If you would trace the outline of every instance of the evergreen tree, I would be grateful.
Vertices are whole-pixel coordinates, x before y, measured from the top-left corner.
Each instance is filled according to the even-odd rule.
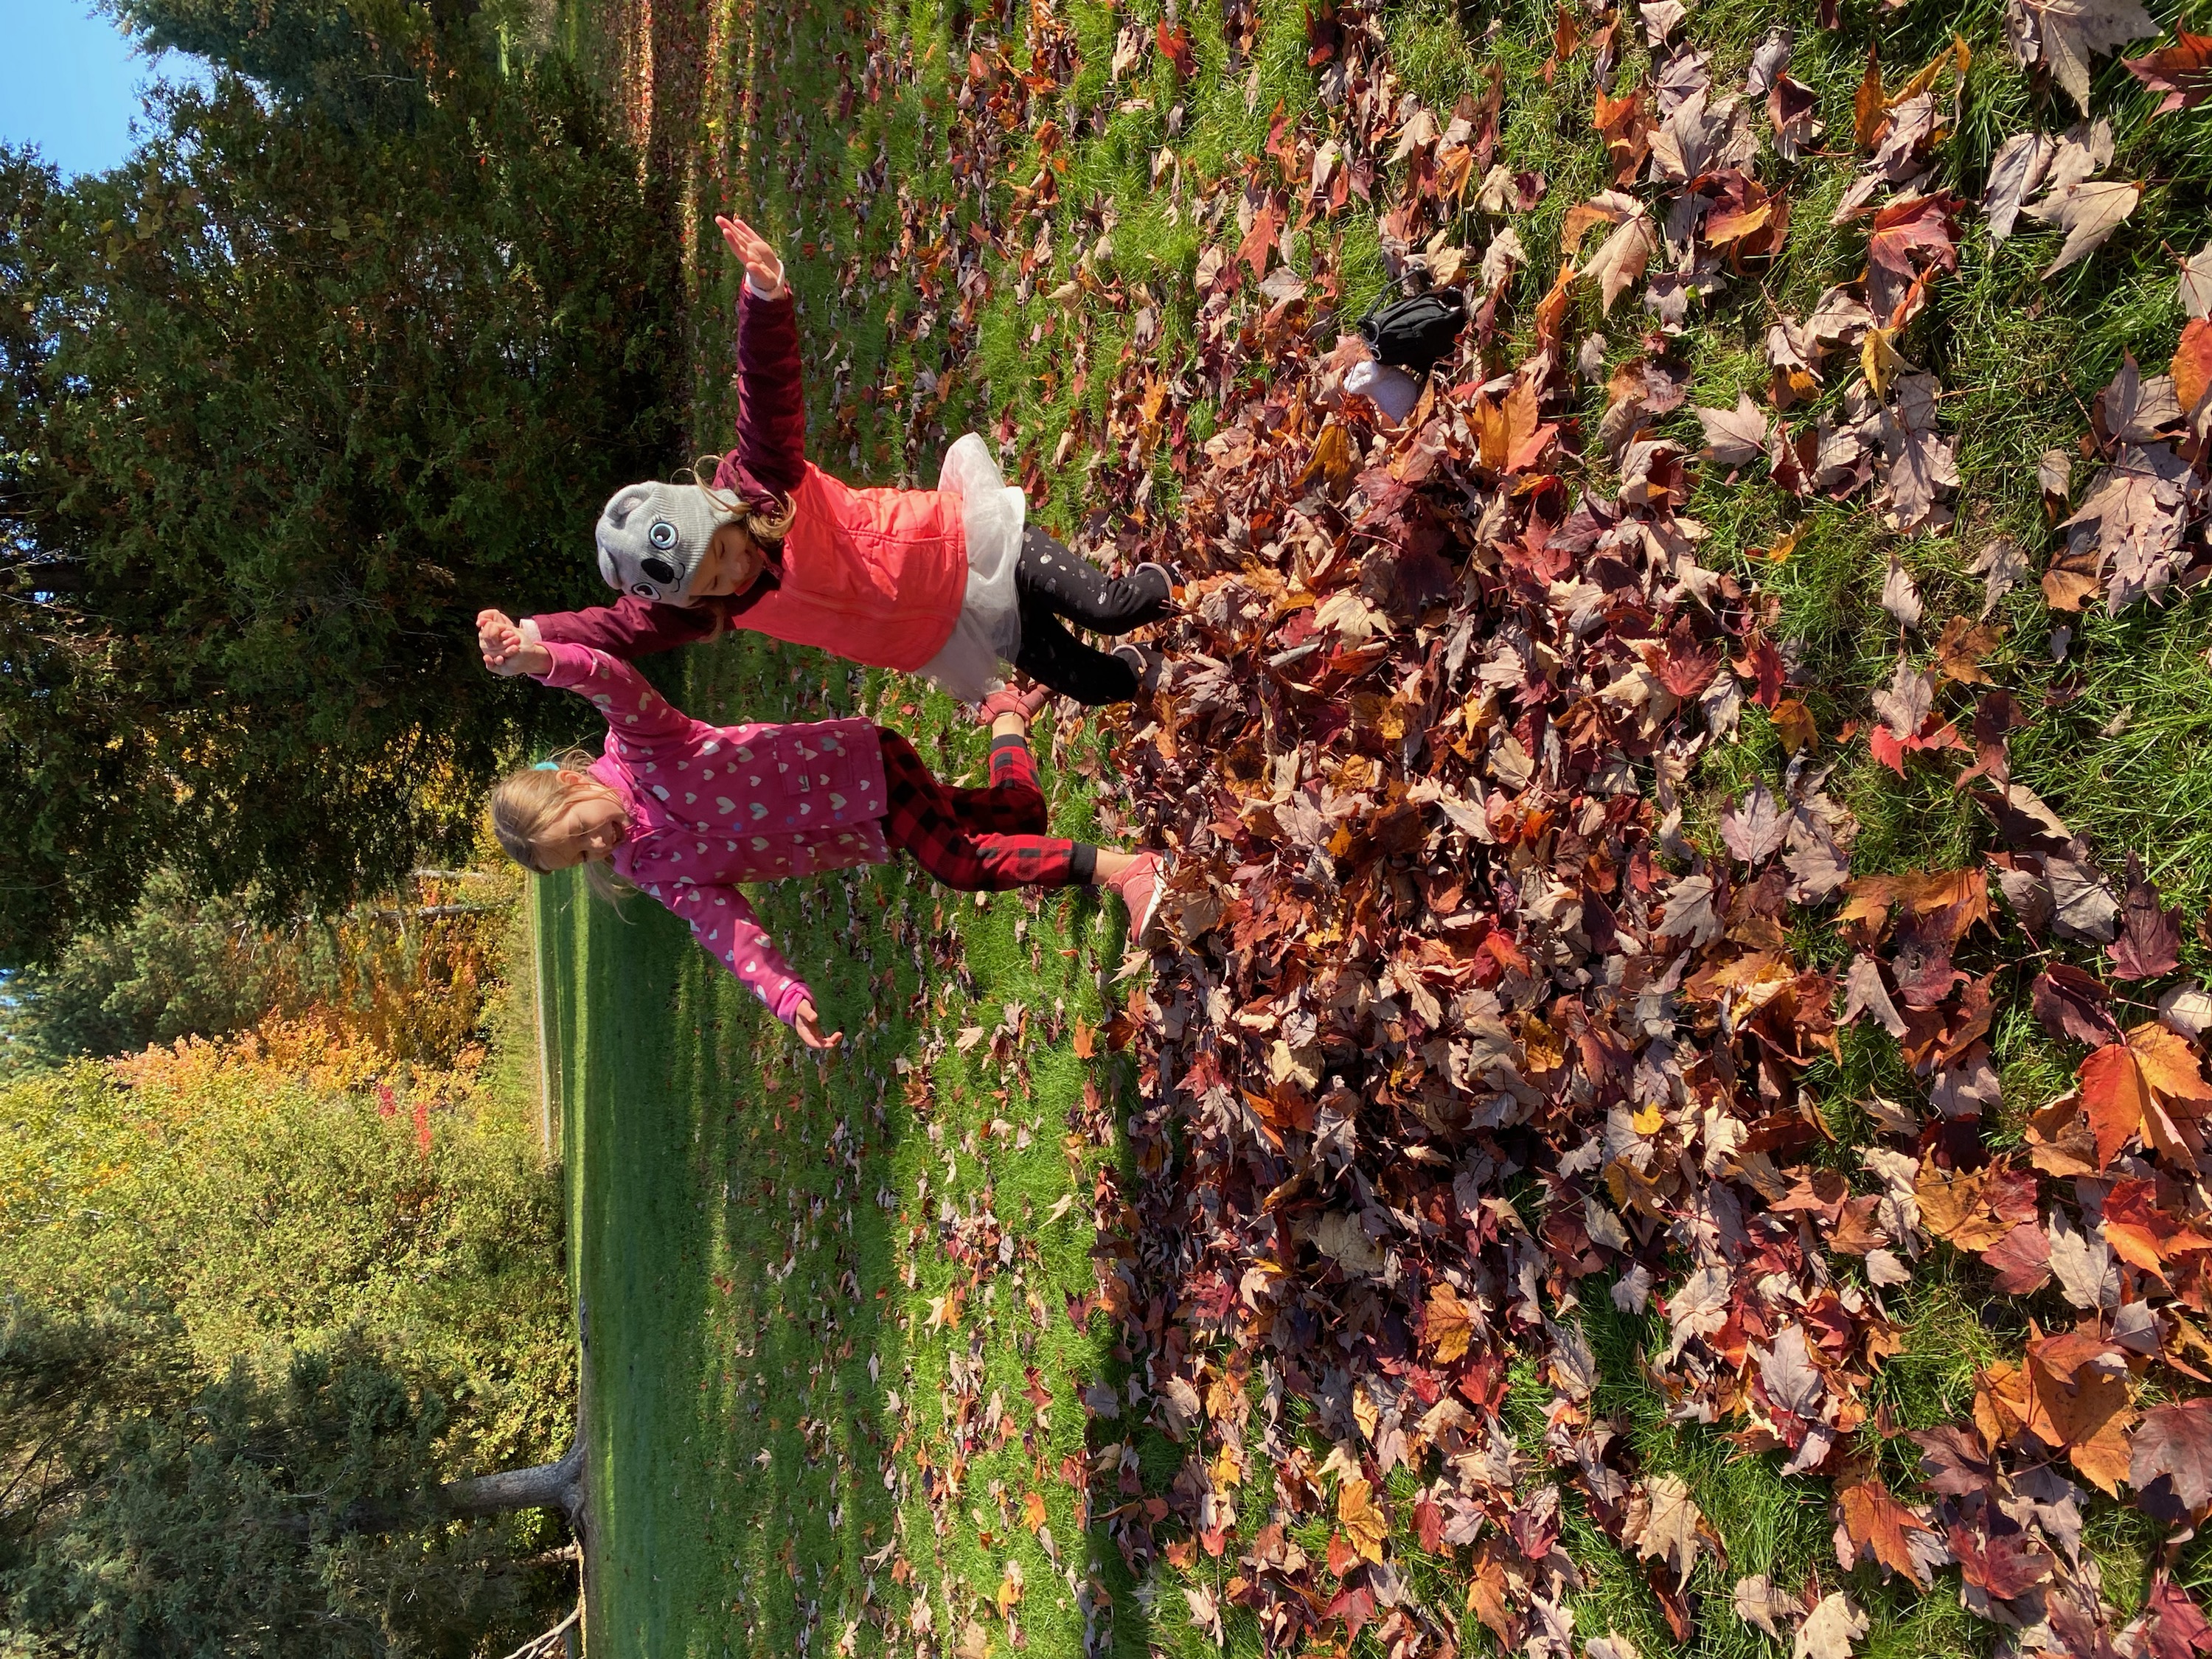
[[[253,891],[268,913],[338,908],[422,859],[464,848],[482,783],[559,710],[481,674],[470,646],[471,618],[486,603],[520,611],[584,602],[599,592],[587,539],[597,506],[617,484],[666,465],[671,243],[598,102],[567,66],[550,60],[496,85],[457,75],[406,131],[353,129],[313,101],[267,93],[227,72],[210,88],[167,94],[160,131],[123,168],[62,188],[31,156],[0,151],[0,346],[9,374],[0,425],[0,800],[12,830],[0,868],[0,962],[50,959],[72,933],[125,915],[153,867],[171,862],[201,891]]]
[[[513,880],[503,870],[471,881],[450,872],[422,872],[413,896],[428,902],[364,904],[335,916],[307,916],[267,926],[247,903],[230,896],[197,896],[173,869],[158,870],[130,916],[116,927],[86,929],[70,940],[52,965],[9,974],[0,998],[0,1073],[56,1066],[73,1059],[122,1056],[187,1037],[221,1039],[276,1018],[313,1018],[368,1038],[398,1060],[445,1066],[478,1034],[497,971],[492,957],[514,897]]]
[[[27,970],[11,978],[11,1007],[0,1024],[9,1041],[5,1053],[20,1064],[54,1064],[76,1056],[103,1057],[132,1053],[189,1036],[219,1037],[251,1027],[275,1009],[298,975],[275,939],[234,898],[194,898],[174,872],[163,869],[149,883],[131,917],[118,927],[86,932],[73,939],[51,969]]]
[[[117,1659],[185,1653],[292,1659],[477,1655],[486,1639],[540,1627],[565,1575],[515,1551],[500,1522],[458,1515],[435,1474],[445,1406],[364,1343],[351,1340],[326,1353],[298,1355],[273,1386],[240,1364],[222,1380],[191,1389],[161,1319],[113,1307],[86,1318],[56,1317],[20,1301],[0,1310],[0,1441],[13,1481],[0,1504],[0,1623],[13,1651]]]

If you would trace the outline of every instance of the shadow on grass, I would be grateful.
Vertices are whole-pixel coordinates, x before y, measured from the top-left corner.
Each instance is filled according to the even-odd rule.
[[[563,879],[545,906],[553,979],[578,1005],[562,1010],[567,1170],[578,1293],[592,1311],[592,1475],[597,1534],[592,1638],[617,1654],[828,1651],[821,1626],[870,1575],[866,1559],[892,1537],[897,1502],[879,1473],[891,1441],[872,1369],[896,1293],[890,1224],[865,1181],[895,1146],[895,1117],[859,1103],[871,1072],[882,1077],[914,1035],[906,1021],[886,1020],[846,1059],[864,1087],[807,1086],[797,1066],[757,1059],[706,960],[680,924],[648,902],[630,901],[621,916]],[[819,976],[825,1005],[851,1005],[854,964],[841,962]]]
[[[936,1642],[951,1648],[1016,1563],[1027,1579],[1019,1613],[1036,1651],[1072,1654],[1093,1581],[1111,1597],[1112,1652],[1147,1653],[1152,1620],[1101,1521],[1079,1537],[1066,1460],[1085,1455],[1078,1390],[1095,1375],[1111,1340],[1067,1325],[1066,1298],[1092,1289],[1086,1209],[1048,1226],[1060,1199],[1084,1200],[1097,1158],[1121,1158],[1113,1066],[1077,1059],[1066,1037],[1020,1046],[1002,1065],[988,1043],[966,1052],[943,1035],[1019,999],[1040,1018],[1089,988],[1044,948],[1115,941],[1095,898],[1048,898],[1052,912],[1002,894],[983,912],[902,864],[755,890],[764,919],[848,1041],[830,1062],[806,1054],[651,900],[609,908],[567,875],[545,879],[539,915],[559,1054],[574,1289],[590,1310],[594,1639],[615,1654],[828,1654],[891,1610],[928,1608]],[[823,718],[831,708],[798,706],[780,653],[735,644],[649,669],[702,719],[761,718]],[[1020,1256],[976,1273],[952,1261],[955,1223],[981,1212],[1000,1216]],[[994,1444],[975,1429],[986,1398],[1017,1414],[1024,1392],[1048,1388],[1052,1411]],[[1095,1085],[1113,1145],[1063,1151],[1068,1114]],[[1042,1496],[1064,1544],[1054,1557],[1018,1521],[1024,1487]],[[927,1310],[957,1282],[971,1292],[957,1328],[936,1335]],[[952,770],[975,744],[964,724],[933,746]],[[928,942],[950,935],[961,954],[946,973]],[[1080,800],[1061,806],[1074,834],[1089,829]],[[1025,1152],[1009,1144],[1006,1119],[1022,1120]]]

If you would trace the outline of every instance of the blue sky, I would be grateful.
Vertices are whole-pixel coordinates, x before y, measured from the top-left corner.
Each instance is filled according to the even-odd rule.
[[[140,88],[161,74],[181,79],[188,75],[194,61],[173,57],[158,66],[133,50],[107,16],[93,13],[89,0],[0,0],[0,139],[14,144],[36,143],[46,160],[66,174],[105,169],[118,163],[131,146],[130,124],[141,114]]]

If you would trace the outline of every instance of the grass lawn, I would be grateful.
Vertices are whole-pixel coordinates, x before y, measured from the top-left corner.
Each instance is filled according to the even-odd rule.
[[[546,884],[540,931],[554,970],[578,1291],[586,1304],[599,1525],[592,1638],[617,1655],[1212,1651],[1179,1591],[1224,1578],[1227,1563],[1188,1555],[1134,1583],[1096,1516],[1164,1488],[1182,1453],[1154,1432],[1086,1448],[1081,1388],[1123,1375],[1109,1319],[1092,1316],[1095,1171],[1116,1158],[1123,1074],[1104,1037],[1121,951],[1118,915],[1077,897],[960,902],[893,867],[769,890],[762,911],[852,1042],[818,1066],[646,901],[619,919],[559,881]],[[802,300],[817,456],[855,481],[930,480],[946,441],[970,426],[996,436],[1048,523],[1079,528],[1121,354],[1148,350],[1170,375],[1188,370],[1199,203],[1181,186],[1263,146],[1274,110],[1315,107],[1304,7],[1261,3],[1250,64],[1231,70],[1217,8],[1185,9],[1197,67],[1180,89],[1157,54],[1117,83],[1107,70],[1121,24],[1158,11],[1074,1],[1042,10],[1081,66],[1040,108],[1061,131],[1055,236],[1010,254],[982,241],[981,295],[950,287],[978,193],[953,137],[969,51],[998,40],[1020,64],[1030,11],[872,0],[765,7],[700,3],[564,8],[562,29],[617,89],[682,221],[736,207],[781,240]],[[2075,444],[2124,352],[2162,368],[2179,331],[2173,260],[2205,240],[2212,138],[2207,112],[2152,118],[2152,98],[2100,58],[2093,107],[2115,123],[2113,177],[2148,180],[2144,203],[2104,251],[2045,284],[2057,234],[2027,223],[2000,246],[1977,219],[1900,349],[1940,379],[1962,480],[1953,526],[1903,540],[1881,532],[1864,499],[1803,505],[1710,467],[1688,510],[1714,532],[1706,561],[1775,592],[1840,796],[1860,818],[1859,873],[1967,865],[1989,839],[1978,811],[1931,769],[1899,779],[1842,733],[1888,676],[1901,636],[1879,601],[1893,550],[1917,580],[1934,629],[1982,606],[1971,559],[1996,534],[2018,538],[2039,571],[2051,542],[2036,459]],[[2012,744],[2015,769],[2117,868],[2132,851],[2192,919],[2212,900],[2212,683],[2201,595],[2113,617],[2048,612],[2032,574],[1996,611],[2008,635],[1987,665],[2032,713]],[[1769,26],[1787,22],[1836,149],[1784,171],[1796,216],[1785,253],[1759,283],[1737,283],[1677,343],[1697,404],[1724,405],[1764,383],[1763,329],[1862,269],[1864,238],[1826,223],[1857,161],[1845,152],[1870,41],[1893,85],[1962,37],[1972,58],[1943,180],[1971,198],[2006,135],[2073,118],[2035,100],[1991,3],[1846,9],[1841,32],[1820,30],[1814,6],[1717,0],[1686,26],[1731,88]],[[1836,1570],[1828,1488],[1669,1422],[1638,1354],[1652,1331],[1595,1299],[1585,1322],[1642,1469],[1687,1478],[1728,1552],[1694,1581],[1706,1607],[1690,1651],[1746,1655],[1787,1650],[1725,1611],[1735,1576],[1846,1585],[1873,1618],[1868,1653],[1986,1652],[1997,1632],[1960,1611],[1954,1577],[1924,1596]],[[1505,92],[1500,160],[1547,176],[1543,200],[1511,222],[1531,254],[1512,296],[1524,318],[1551,279],[1565,210],[1605,184],[1586,57],[1547,72],[1553,9],[1406,1],[1380,12],[1397,76],[1441,115],[1499,66]],[[944,771],[980,771],[981,741],[941,699],[803,653],[732,642],[655,668],[683,708],[710,720],[865,711],[906,728]],[[1902,1427],[1954,1421],[1970,1404],[1976,1366],[2018,1352],[2031,1308],[1990,1296],[1982,1270],[1940,1247],[1893,1303],[1907,1334],[1874,1394]],[[1571,1518],[1579,1639],[1616,1628],[1648,1654],[1676,1649],[1640,1574],[1591,1527]],[[690,248],[696,448],[726,441],[729,280],[710,230]],[[1840,1138],[1827,1157],[1856,1175],[1867,1097],[1914,1097],[1893,1042],[1857,1030],[1809,1078]],[[2025,973],[2003,976],[1993,1039],[2005,1094],[1996,1138],[2063,1087],[2075,1062],[2028,1017]],[[1056,732],[1047,774],[1060,830],[1115,835],[1109,739],[1095,727]],[[2132,1509],[2094,1509],[2087,1536],[2115,1605],[2140,1601],[2155,1537]],[[1754,709],[1738,743],[1705,761],[1691,825],[1754,778],[1779,779],[1780,739]],[[1372,210],[1338,218],[1347,316],[1384,286]],[[1607,328],[1608,363],[1643,350],[1635,315],[1580,298],[1570,338]],[[1437,1606],[1459,1606],[1463,1567],[1419,1560],[1409,1538],[1392,1547]],[[1026,125],[994,161],[992,212],[1040,166]],[[1048,298],[1085,270],[1119,279],[1128,304]],[[1133,346],[1139,298],[1158,311],[1158,338]],[[2175,1573],[2200,1591],[2212,1575],[2194,1547]],[[1175,468],[1160,457],[1156,511],[1173,511]],[[1231,1610],[1230,1650],[1257,1651],[1257,1633]],[[1802,948],[1830,966],[1850,954],[1822,933]],[[1211,430],[1203,398],[1189,411],[1189,447]],[[2153,8],[2202,31],[2212,9]],[[1660,430],[1697,444],[1686,406]],[[1544,1425],[1514,1424],[1533,1454]]]
[[[589,1410],[599,1532],[591,1622],[601,1653],[832,1653],[892,1609],[960,1636],[980,1599],[1002,1598],[1039,1652],[1079,1652],[1090,1565],[1062,1463],[1083,1454],[1083,1416],[1073,1389],[1097,1370],[1111,1339],[1072,1324],[1067,1300],[1094,1291],[1087,1173],[1109,1150],[1110,1064],[1075,1057],[1104,1016],[1101,969],[1118,961],[1122,919],[1088,895],[994,896],[987,906],[930,888],[893,866],[766,891],[762,912],[849,1041],[832,1061],[817,1063],[651,901],[631,901],[619,917],[567,877],[544,883],[538,921],[550,969],[578,1291],[589,1319]],[[865,695],[802,696],[774,652],[733,646],[685,663],[684,703],[707,718],[746,712],[799,718],[872,706]],[[902,720],[951,770],[981,769],[981,734],[911,706]],[[1079,738],[1048,771],[1058,822],[1080,828],[1090,783],[1066,763],[1090,752]]]

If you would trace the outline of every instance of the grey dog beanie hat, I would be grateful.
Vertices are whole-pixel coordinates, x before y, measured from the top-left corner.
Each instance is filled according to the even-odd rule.
[[[734,518],[702,487],[653,482],[628,485],[610,498],[597,522],[595,538],[600,570],[611,587],[649,601],[684,604],[716,528]]]

